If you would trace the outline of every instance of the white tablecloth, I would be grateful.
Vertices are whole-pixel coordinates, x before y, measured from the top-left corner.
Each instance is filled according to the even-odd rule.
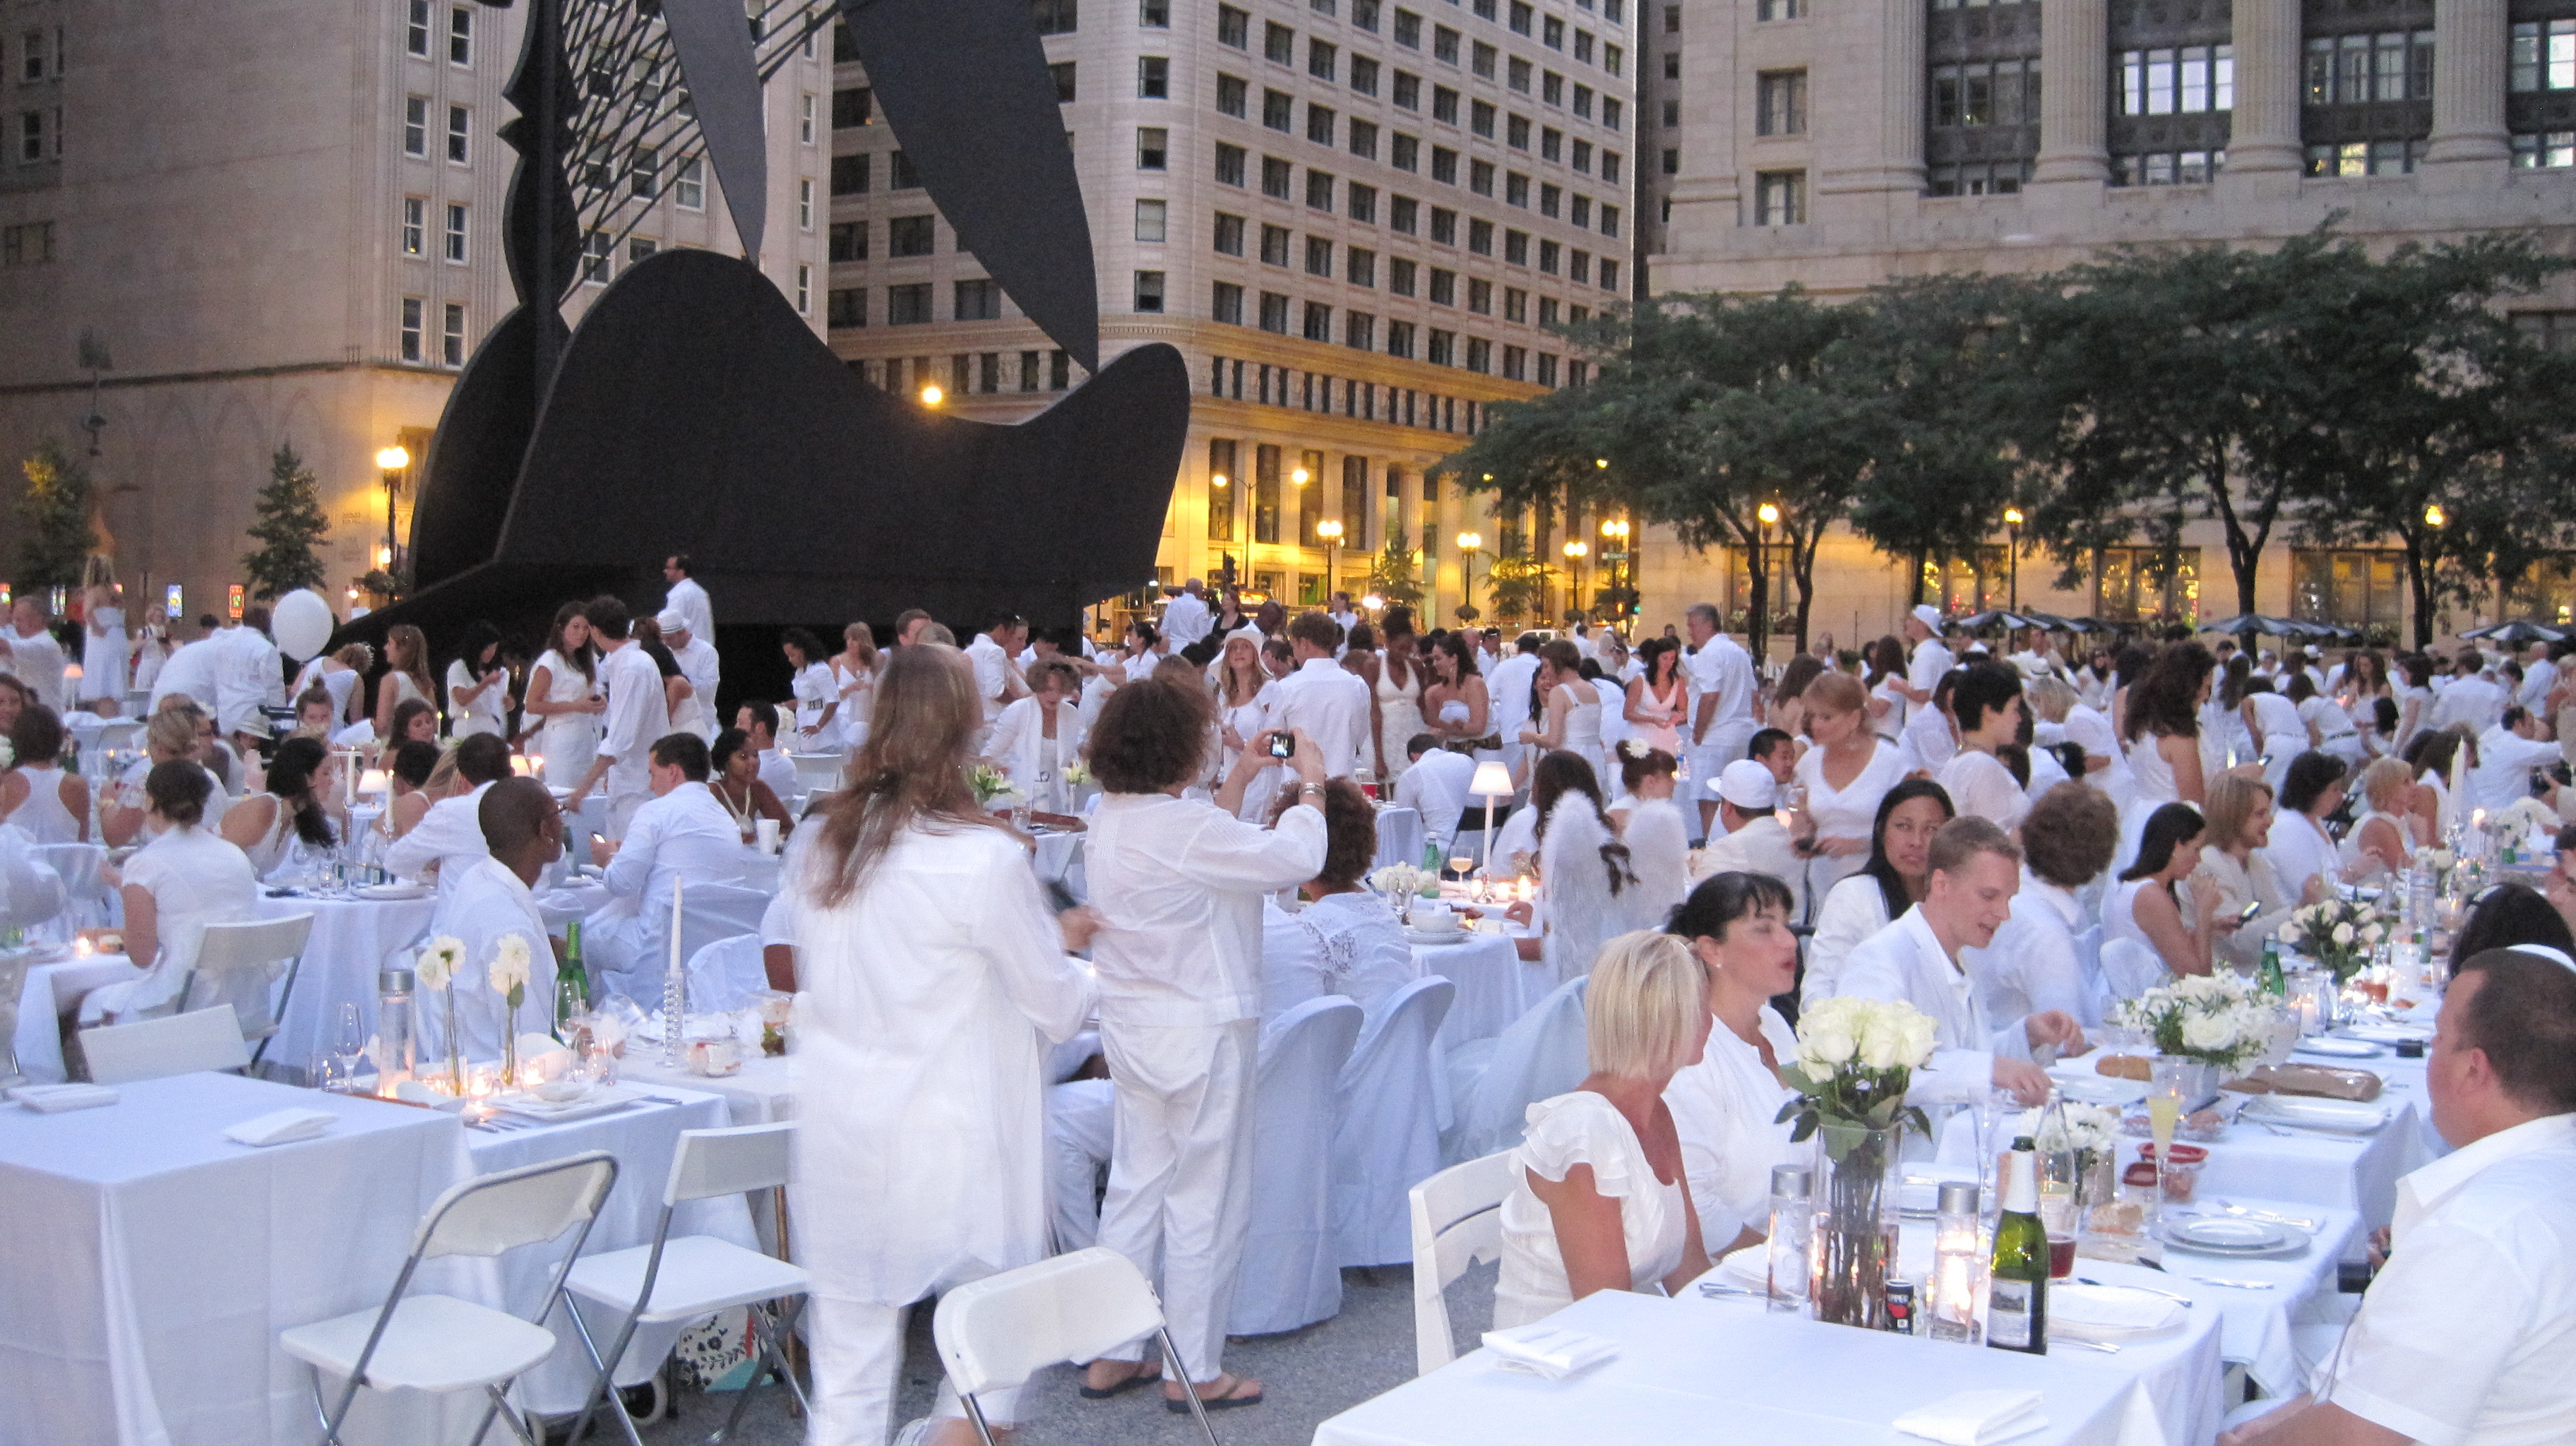
[[[1698,1300],[1669,1300],[1613,1290],[1587,1297],[1551,1318],[1557,1324],[1619,1342],[1618,1358],[1561,1382],[1503,1369],[1482,1349],[1320,1424],[1315,1446],[1563,1445],[1572,1442],[1728,1442],[1747,1446],[1906,1442],[1888,1426],[1895,1417],[1964,1389],[1999,1388],[2040,1390],[2048,1429],[2015,1439],[2030,1446],[2185,1446],[2185,1438],[2166,1434],[2134,1358],[2084,1351],[2040,1357],[1828,1325]],[[2198,1327],[2208,1370],[2215,1373],[2215,1333]]]
[[[102,955],[31,966],[22,987],[13,1042],[21,1071],[37,1082],[61,1082],[67,1077],[60,1035],[60,1016],[74,1008],[82,995],[99,986],[140,977],[140,972],[123,955]]]
[[[301,897],[272,898],[259,899],[260,917],[274,918],[309,912],[315,916],[294,989],[279,1020],[279,1033],[270,1043],[262,1062],[302,1076],[316,1052],[327,1047],[338,1005],[356,1003],[365,1032],[374,1033],[379,971],[398,950],[407,949],[428,926],[436,910],[435,896],[403,901],[348,900]]]
[[[2292,1332],[2324,1298],[2338,1294],[2338,1261],[2365,1233],[2355,1212],[2243,1197],[2228,1197],[2239,1207],[2319,1221],[2308,1249],[2295,1256],[2271,1259],[2225,1258],[2164,1245],[2160,1270],[2079,1257],[2074,1274],[2110,1285],[2134,1285],[2192,1297],[2195,1313],[2214,1312],[2221,1323],[2221,1357],[2243,1367],[2268,1395],[2290,1395],[2306,1387]],[[2218,1280],[2270,1282],[2270,1289],[2249,1289],[2209,1283]]]
[[[1456,986],[1456,995],[1434,1041],[1440,1053],[1467,1042],[1497,1036],[1547,993],[1556,982],[1549,966],[1542,961],[1521,961],[1512,937],[1471,931],[1459,944],[1412,944],[1413,955],[1422,972],[1449,978]]]

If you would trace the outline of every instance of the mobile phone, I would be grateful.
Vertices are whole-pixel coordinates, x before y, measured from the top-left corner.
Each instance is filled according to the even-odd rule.
[[[2249,922],[2262,912],[2263,904],[2257,900],[2248,903],[2239,913],[2238,920],[2240,924]]]
[[[1285,760],[1294,757],[1295,741],[1292,734],[1284,730],[1273,733],[1268,750],[1270,756],[1275,759]]]
[[[1050,879],[1041,881],[1042,887],[1052,911],[1058,914],[1080,907],[1080,902],[1062,881]]]

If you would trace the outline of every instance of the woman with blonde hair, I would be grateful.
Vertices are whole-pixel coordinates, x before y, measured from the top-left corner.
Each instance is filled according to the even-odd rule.
[[[112,714],[122,705],[132,644],[125,625],[125,615],[109,586],[94,584],[85,589],[83,675],[78,688],[78,702],[83,708]],[[110,705],[105,711],[93,708],[99,702]]]
[[[1873,826],[1882,799],[1907,776],[1905,749],[1874,731],[1868,711],[1869,694],[1860,681],[1849,674],[1831,673],[1817,677],[1802,690],[1804,721],[1812,747],[1797,760],[1795,775],[1806,802],[1800,820],[1806,831],[1798,841],[1799,852],[1809,859],[1807,883],[1809,897],[1822,899],[1834,886],[1858,871],[1870,854]]]
[[[2194,900],[2215,899],[2214,918],[2243,918],[2248,905],[2261,905],[2255,914],[2234,931],[2217,936],[2217,957],[2244,972],[2258,964],[2263,943],[2302,899],[2282,888],[2265,847],[2274,812],[2274,791],[2259,778],[2231,771],[2210,781],[2204,815],[2207,830],[2199,858],[2186,884]]]
[[[1494,1327],[1507,1329],[1530,1323],[1601,1289],[1675,1293],[1709,1266],[1699,1220],[1689,1191],[1681,1142],[1664,1094],[1677,1072],[1702,1060],[1713,1022],[1707,972],[1687,941],[1668,934],[1640,930],[1613,938],[1602,948],[1585,995],[1588,1075],[1573,1091],[1529,1106],[1527,1135],[1511,1153],[1512,1184],[1501,1205],[1502,1261],[1494,1308]]]
[[[172,650],[170,645],[167,613],[160,605],[146,608],[141,626],[132,633],[132,664],[129,690],[149,692]]]
[[[919,644],[898,650],[876,688],[877,721],[788,884],[784,922],[796,946],[798,1049],[790,1064],[797,1095],[799,1175],[789,1189],[798,1222],[798,1259],[813,1275],[807,1333],[814,1360],[812,1440],[818,1446],[877,1446],[886,1440],[909,1305],[962,1283],[1039,1261],[1048,1254],[1042,1071],[1048,1043],[1070,1038],[1093,1007],[1088,971],[1064,950],[1088,944],[1091,917],[1080,910],[1051,921],[1021,847],[976,801],[965,775],[983,719],[969,667],[953,647]],[[928,1442],[972,1443],[954,1391],[943,1382]],[[980,1398],[996,1426],[1016,1418],[1015,1391]]]
[[[146,785],[151,769],[162,762],[198,760],[206,715],[192,704],[167,702],[146,724],[144,735],[146,757],[130,766],[112,794],[99,799],[101,841],[112,848],[134,843],[139,835],[159,832],[148,828],[149,818]],[[219,779],[207,769],[211,793],[202,809],[205,823],[218,823],[228,801]]]
[[[2364,767],[2358,782],[2366,807],[2338,843],[2338,853],[2348,872],[2366,859],[2376,861],[2376,869],[2366,870],[2360,877],[2366,880],[2380,873],[2403,875],[2409,864],[2412,847],[2407,811],[2412,795],[2411,770],[2400,760],[2381,758]]]
[[[837,693],[836,718],[844,746],[854,751],[864,744],[869,726],[871,693],[883,664],[870,627],[866,622],[853,622],[844,627],[844,650],[827,660]]]
[[[424,634],[415,626],[401,623],[389,629],[386,639],[385,660],[388,669],[379,681],[373,715],[379,741],[394,741],[395,710],[404,702],[418,701],[435,709],[436,691],[428,671],[428,650]]]

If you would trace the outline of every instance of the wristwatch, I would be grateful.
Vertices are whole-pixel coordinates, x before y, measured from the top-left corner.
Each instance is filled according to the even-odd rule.
[[[1307,782],[1300,785],[1299,791],[1300,797],[1311,797],[1319,801],[1325,796],[1325,787],[1318,783]]]

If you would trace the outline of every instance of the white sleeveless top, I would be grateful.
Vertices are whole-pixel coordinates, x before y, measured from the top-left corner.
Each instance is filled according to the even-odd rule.
[[[2373,820],[2385,821],[2394,828],[2401,846],[2411,850],[2413,845],[2408,818],[2375,810],[2367,810],[2355,818],[2350,828],[2337,844],[2338,857],[2343,865],[2349,867],[2362,859],[2361,838],[2364,827]],[[2376,871],[2384,874],[2386,870],[2382,867]]]
[[[1685,1180],[1659,1181],[1628,1121],[1606,1097],[1582,1090],[1528,1105],[1526,1137],[1509,1153],[1514,1177],[1500,1208],[1502,1260],[1494,1307],[1495,1329],[1510,1329],[1539,1319],[1571,1303],[1570,1287],[1550,1213],[1528,1184],[1529,1173],[1560,1183],[1575,1165],[1590,1165],[1598,1194],[1618,1199],[1633,1289],[1661,1295],[1660,1280],[1678,1267],[1686,1240]]]
[[[79,842],[80,823],[65,806],[58,791],[65,774],[60,768],[24,765],[17,770],[29,785],[28,798],[5,820],[26,832],[34,843],[41,845]]]
[[[2162,804],[2179,801],[2178,786],[2170,763],[2159,750],[2162,736],[2149,730],[2127,744],[2127,755],[2134,782],[2136,804],[2149,811]]]
[[[2154,884],[2152,877],[2114,883],[2104,898],[2101,913],[2102,940],[2106,943],[2120,939],[2131,939],[2161,957],[2154,943],[2137,923],[2134,914],[2134,903],[2140,891]]]
[[[1591,701],[1571,703],[1565,718],[1562,748],[1591,762],[1598,775],[1604,767],[1603,741],[1601,729],[1602,705],[1600,701],[1600,685],[1584,682],[1579,685],[1591,694]]]

